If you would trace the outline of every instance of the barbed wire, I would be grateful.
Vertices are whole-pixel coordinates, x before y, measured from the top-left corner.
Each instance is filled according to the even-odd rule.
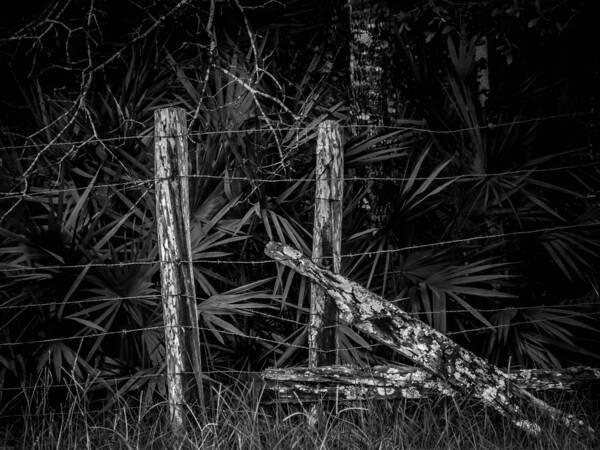
[[[540,310],[555,311],[581,308],[585,306],[600,306],[600,300],[596,301],[566,304],[548,305],[538,305],[520,306],[496,308],[469,308],[444,310],[420,311],[407,311],[401,308],[403,314],[411,316],[420,316],[435,315],[469,313],[475,312],[484,313],[532,311]],[[270,314],[256,309],[250,314],[269,318],[274,320],[287,322],[302,326],[308,326],[308,322]],[[306,312],[301,315],[308,318],[315,317],[322,318],[322,314],[317,314]],[[319,327],[320,329],[337,328],[338,324],[333,325],[328,325]],[[393,304],[393,301],[387,300],[389,302]]]
[[[124,188],[128,187],[133,188],[141,187],[145,185],[160,180],[157,178],[151,178],[147,179],[144,179],[102,184],[97,184],[90,186],[82,186],[65,188],[53,189],[36,190],[32,192],[23,193],[21,192],[0,192],[0,198],[4,199],[19,198],[21,197],[30,198],[41,196],[53,195],[70,192],[81,191],[89,189],[94,190],[122,187]]]
[[[588,223],[544,228],[472,237],[377,251],[349,253],[340,256],[346,257],[369,256],[460,243],[465,243],[483,239],[491,239],[595,226],[600,223]],[[43,190],[27,193],[4,192],[0,194],[5,199],[57,194],[76,190],[110,188],[133,188],[171,179],[150,178],[146,179],[102,184],[90,186]],[[460,180],[477,180],[488,177],[562,171],[597,166],[600,162],[591,162],[550,168],[533,168],[482,174],[464,174],[453,176],[435,177],[439,181]],[[0,342],[0,347],[39,344],[77,340],[113,335],[125,335],[138,332],[164,330],[165,325],[64,337],[18,342]],[[566,114],[489,125],[451,130],[429,130],[418,127],[374,127],[391,130],[421,132],[435,134],[449,134],[521,124],[572,116],[577,114]],[[98,263],[12,268],[0,267],[0,271],[5,272],[31,270],[54,270],[97,267],[124,267],[143,264],[168,263],[173,261],[146,260],[117,263]],[[547,309],[552,310],[578,307],[598,304],[598,302],[586,302],[572,305],[543,305],[486,309],[443,310],[427,312],[410,312],[411,315],[481,312],[493,312],[538,309]],[[315,178],[285,178],[277,179],[244,177],[221,175],[198,174],[186,176],[190,179],[206,179],[255,182],[264,183],[314,182]],[[564,314],[559,317],[530,320],[475,328],[447,333],[447,336],[493,330],[500,328],[558,320],[569,317],[582,316],[595,316],[600,312]],[[243,333],[205,327],[187,327],[207,331],[228,334],[286,347],[307,350],[308,346]],[[120,301],[137,299],[160,298],[160,294],[142,296],[112,297],[88,299],[66,302],[69,304],[85,304],[95,302]],[[349,182],[364,181],[392,181],[429,180],[429,177],[349,177],[343,180]],[[239,261],[204,259],[196,259],[192,263],[231,264],[274,264],[273,260],[253,260]],[[203,132],[190,132],[187,136],[201,136],[221,134],[273,131],[273,129],[256,128],[244,130],[219,130]],[[46,302],[48,303],[25,305],[1,305],[0,310],[19,309],[64,305],[65,302]],[[90,139],[78,142],[57,142],[53,144],[30,144],[22,146],[0,147],[1,150],[35,147],[46,145],[70,145],[90,143]],[[251,313],[306,326],[304,322],[273,315],[256,310]],[[125,139],[149,138],[154,136],[147,134],[143,135],[97,139],[97,142],[121,141]],[[275,129],[279,131],[296,131],[309,130],[316,131],[315,127],[287,127]],[[223,374],[228,372],[249,374],[249,371],[203,371],[203,374],[216,373]],[[346,347],[345,350],[372,348],[381,344],[366,346]],[[130,379],[127,377],[121,377],[113,382]],[[356,126],[342,126],[340,128],[361,128]],[[162,374],[154,374],[151,376],[165,376]]]
[[[0,273],[43,270],[58,270],[94,268],[128,267],[139,265],[150,265],[162,263],[179,264],[199,263],[233,265],[256,265],[273,264],[279,261],[289,260],[287,258],[256,260],[226,260],[203,258],[188,260],[175,261],[163,260],[141,260],[125,262],[107,263],[93,263],[66,265],[57,265],[10,267],[4,267],[0,262]],[[443,246],[454,244],[474,242],[479,240],[494,239],[568,230],[599,226],[600,222],[590,222],[590,223],[566,225],[494,234],[488,234],[450,240],[414,245],[393,249],[383,249],[375,251],[369,251],[341,254],[340,258],[347,258],[363,256],[373,256],[381,254],[390,254],[413,250]],[[314,261],[332,259],[334,256],[323,256],[311,259]]]
[[[504,324],[501,324],[490,326],[474,328],[452,332],[444,333],[448,336],[450,336],[485,331],[483,330],[489,331],[502,328],[511,327],[522,325],[528,325],[536,323],[541,323],[545,322],[558,321],[571,317],[578,317],[585,316],[587,317],[600,315],[600,310],[595,312],[584,312],[561,315],[551,318],[535,319]]]
[[[43,143],[36,143],[17,145],[0,146],[0,151],[9,150],[18,150],[30,148],[58,146],[68,146],[88,144],[102,142],[109,142],[150,138],[175,138],[193,136],[204,136],[234,134],[239,134],[280,131],[317,131],[316,126],[273,126],[271,127],[261,127],[242,129],[230,129],[199,131],[190,131],[185,134],[155,135],[151,132],[135,135],[100,138],[90,138],[83,140]],[[490,123],[483,125],[446,130],[438,129],[429,129],[418,126],[384,125],[337,124],[342,129],[379,129],[391,131],[408,131],[439,135],[448,135],[472,131],[487,130],[531,123],[535,123],[564,118],[572,118],[586,116],[598,116],[600,113],[589,111],[581,111],[583,112],[563,113],[550,115],[533,118],[502,122]]]
[[[169,327],[168,325],[162,325],[160,326],[145,327],[130,329],[123,329],[120,331],[108,331],[77,336],[68,336],[44,339],[38,339],[26,341],[0,342],[0,347],[11,347],[23,345],[45,344],[68,341],[89,339],[108,336],[120,335],[124,336],[128,334],[149,331],[155,331],[162,330]]]
[[[49,265],[32,267],[30,266],[25,266],[17,268],[13,267],[3,267],[3,263],[0,263],[0,272],[16,272],[25,271],[48,270],[61,270],[93,268],[118,268],[135,266],[146,265],[154,265],[163,262],[167,263],[172,261],[150,260],[137,260],[135,261],[104,263],[94,263],[63,265]],[[183,261],[174,263],[183,263]]]
[[[185,178],[190,179],[199,179],[229,181],[243,181],[251,183],[277,184],[279,183],[316,182],[316,178],[301,177],[293,178],[267,178],[238,176],[199,174],[185,175],[177,175],[169,178],[159,177],[111,183],[106,183],[89,186],[76,186],[64,188],[35,190],[31,192],[0,192],[0,199],[29,198],[79,191],[90,189],[95,190],[113,188],[132,189],[159,182]],[[489,178],[514,175],[557,172],[599,166],[600,161],[583,163],[546,168],[539,168],[519,169],[486,173],[462,174],[451,176],[436,176],[433,181],[476,181]],[[344,182],[361,182],[370,181],[391,182],[414,181],[426,181],[432,179],[425,176],[401,177],[351,176],[342,178]],[[325,178],[319,181],[330,181]]]
[[[24,304],[18,305],[0,305],[0,311],[5,310],[22,310],[58,306],[65,306],[118,302],[132,300],[161,299],[162,294],[148,294],[146,295],[103,297],[76,300],[60,301]],[[549,305],[510,306],[499,308],[479,308],[421,311],[404,311],[405,314],[416,316],[430,314],[464,313],[475,312],[492,312],[515,311],[542,309],[565,309],[576,308],[586,306],[600,306],[600,300],[596,301]],[[257,315],[306,326],[307,323],[285,317],[269,314],[259,310],[253,310],[250,315]],[[308,311],[303,311],[302,315],[309,318],[314,315],[321,317],[319,314],[313,314]],[[408,300],[406,299],[396,299],[389,302]],[[246,312],[240,314],[245,316],[250,314]],[[277,306],[268,306],[273,309]]]
[[[250,335],[239,331],[226,330],[221,328],[186,325],[161,325],[157,326],[144,327],[129,329],[123,329],[119,331],[108,331],[76,336],[68,336],[44,339],[38,339],[23,341],[0,342],[0,347],[12,347],[24,345],[47,344],[59,342],[88,339],[109,336],[120,335],[125,336],[129,334],[150,331],[164,331],[165,328],[188,329],[195,329],[214,333],[230,335],[241,338],[254,340],[271,344],[275,344],[275,347],[288,347],[300,350],[309,350],[309,346],[279,340],[256,335]],[[491,331],[497,329],[531,324],[564,320],[565,318],[586,316],[587,317],[600,315],[600,311],[594,312],[582,312],[560,315],[554,317],[537,319],[480,327],[457,331],[443,333],[447,336],[450,336],[485,331]],[[369,349],[385,345],[380,343],[346,347],[341,348],[344,350],[352,350]]]
[[[482,235],[464,238],[442,241],[435,243],[413,245],[395,249],[384,249],[377,251],[349,253],[340,256],[342,257],[371,256],[379,254],[390,254],[412,250],[416,250],[461,243],[465,243],[488,239],[495,239],[550,232],[585,228],[591,226],[599,226],[600,222],[594,222],[590,223],[541,228],[533,230],[526,230],[511,232],[486,235]]]
[[[59,342],[88,339],[109,336],[120,335],[125,336],[129,334],[150,331],[164,331],[165,328],[188,329],[195,329],[205,331],[216,332],[235,336],[245,338],[257,340],[274,344],[278,346],[291,347],[304,350],[308,350],[309,346],[284,342],[284,341],[251,335],[239,332],[200,326],[170,325],[162,325],[158,326],[154,326],[129,329],[123,329],[119,331],[107,331],[77,336],[68,336],[44,339],[37,339],[25,341],[0,342],[0,347],[11,347],[23,345],[45,344]],[[358,349],[364,347],[355,347]]]
[[[32,303],[20,305],[0,305],[0,310],[11,310],[32,309],[42,307],[47,307],[69,305],[77,305],[95,303],[113,302],[131,300],[156,299],[161,298],[161,294],[147,294],[149,295],[126,296],[103,297],[78,300],[58,301],[52,302]]]

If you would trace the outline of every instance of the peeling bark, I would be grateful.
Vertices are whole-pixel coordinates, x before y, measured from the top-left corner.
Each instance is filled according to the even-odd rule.
[[[165,330],[165,341],[169,405],[173,428],[178,432],[182,430],[184,422],[184,402],[192,403],[201,399],[202,395],[200,351],[200,343],[195,292],[191,262],[190,215],[188,185],[189,168],[187,146],[187,129],[184,110],[180,108],[165,108],[155,111],[155,156],[157,236],[160,260],[163,315]]]
[[[265,247],[265,254],[320,285],[335,301],[342,321],[351,325],[406,357],[446,382],[456,390],[472,395],[511,420],[518,427],[532,434],[538,434],[540,429],[537,424],[527,419],[517,402],[523,400],[536,406],[547,415],[574,431],[593,434],[594,430],[572,415],[566,414],[538,399],[518,385],[510,382],[507,375],[496,367],[462,347],[441,333],[372,292],[338,274],[334,274],[316,265],[297,250],[279,243],[271,242]]]
[[[335,121],[325,121],[319,125],[316,150],[316,174],[315,207],[312,254],[313,260],[334,273],[339,273],[341,268],[341,246],[343,183],[343,148],[339,128]],[[309,353],[309,367],[314,367],[319,365],[336,363],[336,339],[337,309],[333,301],[318,284],[312,283],[311,288],[310,320],[308,331]]]
[[[264,370],[262,374],[262,379],[268,390],[276,395],[278,401],[316,401],[324,398],[331,400],[341,399],[346,400],[389,399],[399,398],[416,399],[440,395],[453,397],[459,393],[446,381],[421,368],[402,365],[376,366],[367,368],[334,365],[312,368],[302,367]],[[600,381],[600,370],[587,367],[573,367],[565,369],[534,369],[520,370],[510,374],[508,379],[525,389],[540,391],[553,390],[569,390],[592,380]]]

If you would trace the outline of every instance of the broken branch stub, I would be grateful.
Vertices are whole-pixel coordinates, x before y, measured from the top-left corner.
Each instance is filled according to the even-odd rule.
[[[511,420],[518,427],[532,434],[538,434],[541,427],[527,418],[515,400],[523,400],[536,406],[547,415],[576,432],[593,434],[594,430],[582,421],[553,407],[538,399],[516,384],[510,382],[506,374],[496,367],[462,347],[441,333],[372,292],[340,275],[321,268],[294,248],[270,241],[265,248],[265,254],[320,285],[335,302],[338,308],[340,320],[354,326],[374,339],[388,346],[439,377],[459,391],[469,393]]]

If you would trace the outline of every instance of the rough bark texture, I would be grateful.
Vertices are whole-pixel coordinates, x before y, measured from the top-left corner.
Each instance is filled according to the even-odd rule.
[[[510,419],[517,426],[528,432],[535,434],[539,432],[539,426],[527,419],[518,404],[518,400],[524,400],[536,406],[546,414],[577,432],[593,433],[593,430],[575,417],[564,413],[536,398],[518,385],[510,382],[506,374],[473,353],[463,348],[441,333],[372,292],[338,274],[334,274],[316,265],[297,250],[279,243],[271,242],[265,247],[265,254],[313,281],[320,284],[336,303],[340,319],[410,359],[419,366],[426,369],[446,382],[456,390],[473,395],[484,403]]]
[[[393,13],[383,0],[350,0],[348,4],[350,9],[350,29],[351,33],[350,54],[350,83],[353,100],[353,113],[356,125],[394,125],[396,120],[400,118],[400,103],[399,94],[393,85],[394,69],[392,61],[396,45],[394,34],[395,18]]]
[[[481,111],[481,116],[482,124],[485,124],[487,120],[487,105],[490,92],[490,84],[488,60],[489,60],[488,49],[488,42],[486,36],[480,36],[477,41],[475,47],[475,61],[478,103]],[[485,130],[473,130],[478,137],[476,146],[474,141],[473,157],[471,171],[477,174],[482,174],[487,172],[487,147],[484,143],[484,138]]]
[[[312,254],[313,260],[334,273],[339,273],[341,266],[341,246],[343,183],[343,150],[339,127],[335,121],[326,121],[319,125],[316,152],[316,174],[315,207]],[[318,284],[312,282],[311,291],[310,321],[308,333],[309,349],[309,367],[336,363],[336,339],[337,309],[335,303]]]
[[[388,35],[385,18],[385,10],[381,5],[368,0],[350,0],[349,4],[350,8],[351,51],[350,56],[350,80],[353,97],[353,111],[357,125],[383,125],[383,118],[385,107],[385,100],[383,86],[383,78],[386,52],[389,48],[389,42],[385,39]]]
[[[475,51],[475,62],[477,73],[477,89],[479,105],[484,113],[484,117],[490,90],[490,85],[488,61],[489,58],[488,53],[488,42],[486,36],[480,36],[476,44]]]
[[[394,119],[398,118],[397,93],[391,83],[393,44],[392,22],[393,16],[385,3],[377,0],[349,0],[351,41],[350,46],[350,83],[352,98],[353,123],[359,126],[357,132],[364,132],[366,127],[369,133],[374,134],[378,131],[375,127],[394,124]],[[369,179],[366,183],[366,199],[368,203],[365,207],[368,211],[372,226],[381,226],[386,220],[390,206],[383,198],[384,186]],[[383,163],[368,163],[359,176],[374,177],[383,177]]]
[[[453,396],[457,392],[449,384],[431,375],[428,371],[407,366],[378,366],[367,368],[336,366],[324,366],[311,369],[305,367],[277,369],[268,369],[262,372],[262,378],[268,391],[273,392],[278,401],[313,401],[321,399],[342,400],[388,399],[401,398],[417,399],[439,394]]]
[[[184,421],[184,402],[196,402],[201,399],[202,388],[200,379],[201,367],[197,309],[191,263],[190,216],[188,186],[188,176],[189,168],[187,146],[187,129],[184,110],[179,108],[166,108],[155,111],[155,157],[157,237],[160,257],[162,302],[165,331],[165,340],[169,404],[173,427],[178,430],[182,429]]]
[[[397,365],[391,366],[376,366],[367,368],[334,365],[318,367],[312,369],[304,367],[265,370],[262,375],[262,379],[270,392],[274,393],[278,401],[314,401],[322,399],[335,400],[354,400],[403,398],[414,399],[440,395],[453,396],[459,393],[449,383],[426,370],[417,367]],[[600,381],[600,370],[587,367],[574,367],[560,370],[547,369],[521,370],[509,374],[510,381],[519,385],[524,389],[540,391],[551,390],[569,390],[594,380]]]

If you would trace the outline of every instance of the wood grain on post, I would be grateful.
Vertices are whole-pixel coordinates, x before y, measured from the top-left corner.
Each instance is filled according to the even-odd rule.
[[[320,285],[335,302],[338,308],[340,320],[352,326],[394,350],[448,383],[452,388],[475,397],[509,419],[518,427],[532,434],[539,434],[540,427],[526,417],[518,402],[524,401],[537,408],[546,415],[576,432],[594,435],[594,430],[582,421],[551,406],[531,394],[516,383],[511,383],[507,375],[495,366],[462,347],[435,329],[360,285],[338,274],[333,273],[318,266],[296,249],[271,241],[265,248],[265,254]]]
[[[313,261],[334,273],[339,273],[341,269],[341,248],[343,193],[343,148],[338,124],[334,121],[327,120],[319,125],[316,150],[316,173],[315,206],[312,254]],[[308,337],[309,345],[309,367],[336,363],[336,339],[337,309],[335,303],[318,284],[312,282],[311,289],[310,317]]]
[[[155,161],[157,238],[159,250],[163,312],[165,331],[165,341],[169,405],[173,429],[180,432],[184,426],[184,408],[186,403],[201,401],[202,397],[200,341],[198,326],[198,319],[191,256],[189,189],[188,185],[189,165],[187,139],[187,127],[184,110],[180,108],[163,108],[155,111]]]

